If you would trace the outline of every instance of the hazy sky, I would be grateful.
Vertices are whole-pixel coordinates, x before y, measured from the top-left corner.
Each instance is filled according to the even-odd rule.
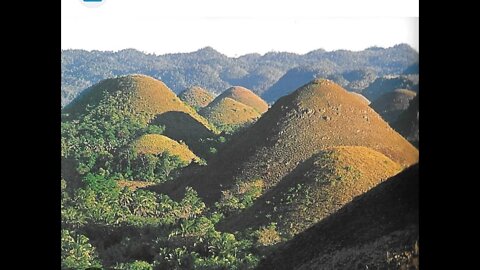
[[[418,38],[418,0],[334,0],[330,1],[312,0],[235,0],[105,0],[104,4],[96,8],[85,7],[81,0],[62,0],[62,49],[115,50],[133,48],[146,52],[159,54],[179,52],[191,52],[203,47],[209,46],[229,56],[238,56],[252,52],[265,53],[271,51],[285,51],[302,53],[321,48],[328,50],[344,49],[359,50],[372,46],[388,47],[400,43],[407,43],[419,51]]]

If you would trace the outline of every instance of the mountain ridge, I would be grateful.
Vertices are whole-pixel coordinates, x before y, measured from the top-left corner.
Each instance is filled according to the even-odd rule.
[[[304,54],[300,54],[281,52],[269,52],[262,55],[258,54],[248,54],[235,58],[226,56],[212,48],[207,47],[193,52],[159,55],[146,53],[133,49],[127,49],[118,51],[80,50],[61,50],[62,80],[62,106],[66,105],[83,90],[107,78],[134,73],[139,73],[148,75],[163,81],[176,93],[192,86],[197,85],[210,90],[216,94],[234,85],[241,85],[252,90],[259,95],[271,86],[290,69],[300,66],[332,66],[332,73],[340,73],[361,68],[370,68],[381,74],[400,74],[411,65],[418,61],[418,52],[408,46],[392,47],[382,50],[342,51],[329,51],[317,50]]]

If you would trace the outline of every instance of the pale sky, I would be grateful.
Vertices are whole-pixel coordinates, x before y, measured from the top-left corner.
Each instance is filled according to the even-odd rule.
[[[300,0],[167,0],[105,0],[104,4],[96,8],[85,7],[81,0],[62,0],[62,49],[110,50],[116,51],[128,48],[133,48],[144,52],[159,54],[195,51],[206,46],[210,46],[222,53],[232,57],[254,52],[262,54],[271,51],[288,51],[302,54],[316,49],[335,50],[339,49],[360,50],[373,46],[389,47],[399,43],[406,43],[419,51],[418,36],[419,13],[418,0]]]

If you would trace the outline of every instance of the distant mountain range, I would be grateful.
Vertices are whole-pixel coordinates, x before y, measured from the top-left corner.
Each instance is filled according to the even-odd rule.
[[[136,73],[148,75],[161,80],[177,94],[192,86],[200,86],[218,95],[227,88],[237,85],[246,87],[270,102],[274,101],[280,97],[291,92],[300,86],[310,81],[318,75],[331,79],[350,90],[358,92],[367,87],[375,78],[390,75],[411,74],[418,70],[418,52],[405,43],[388,48],[371,47],[362,51],[349,51],[345,50],[327,51],[321,49],[312,51],[303,55],[285,52],[270,52],[263,55],[257,54],[249,54],[234,58],[226,56],[210,47],[203,48],[194,52],[159,55],[149,54],[132,49],[127,49],[116,52],[108,51],[62,50],[62,87],[61,92],[62,106],[66,105],[71,101],[83,90],[107,78]],[[288,74],[302,72],[304,70],[310,71],[300,76],[293,76],[295,81],[288,81]],[[287,82],[277,85],[282,77],[286,77]]]

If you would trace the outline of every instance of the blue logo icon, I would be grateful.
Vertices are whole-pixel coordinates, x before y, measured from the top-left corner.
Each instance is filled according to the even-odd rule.
[[[84,6],[89,7],[98,7],[104,4],[105,0],[80,0]]]

